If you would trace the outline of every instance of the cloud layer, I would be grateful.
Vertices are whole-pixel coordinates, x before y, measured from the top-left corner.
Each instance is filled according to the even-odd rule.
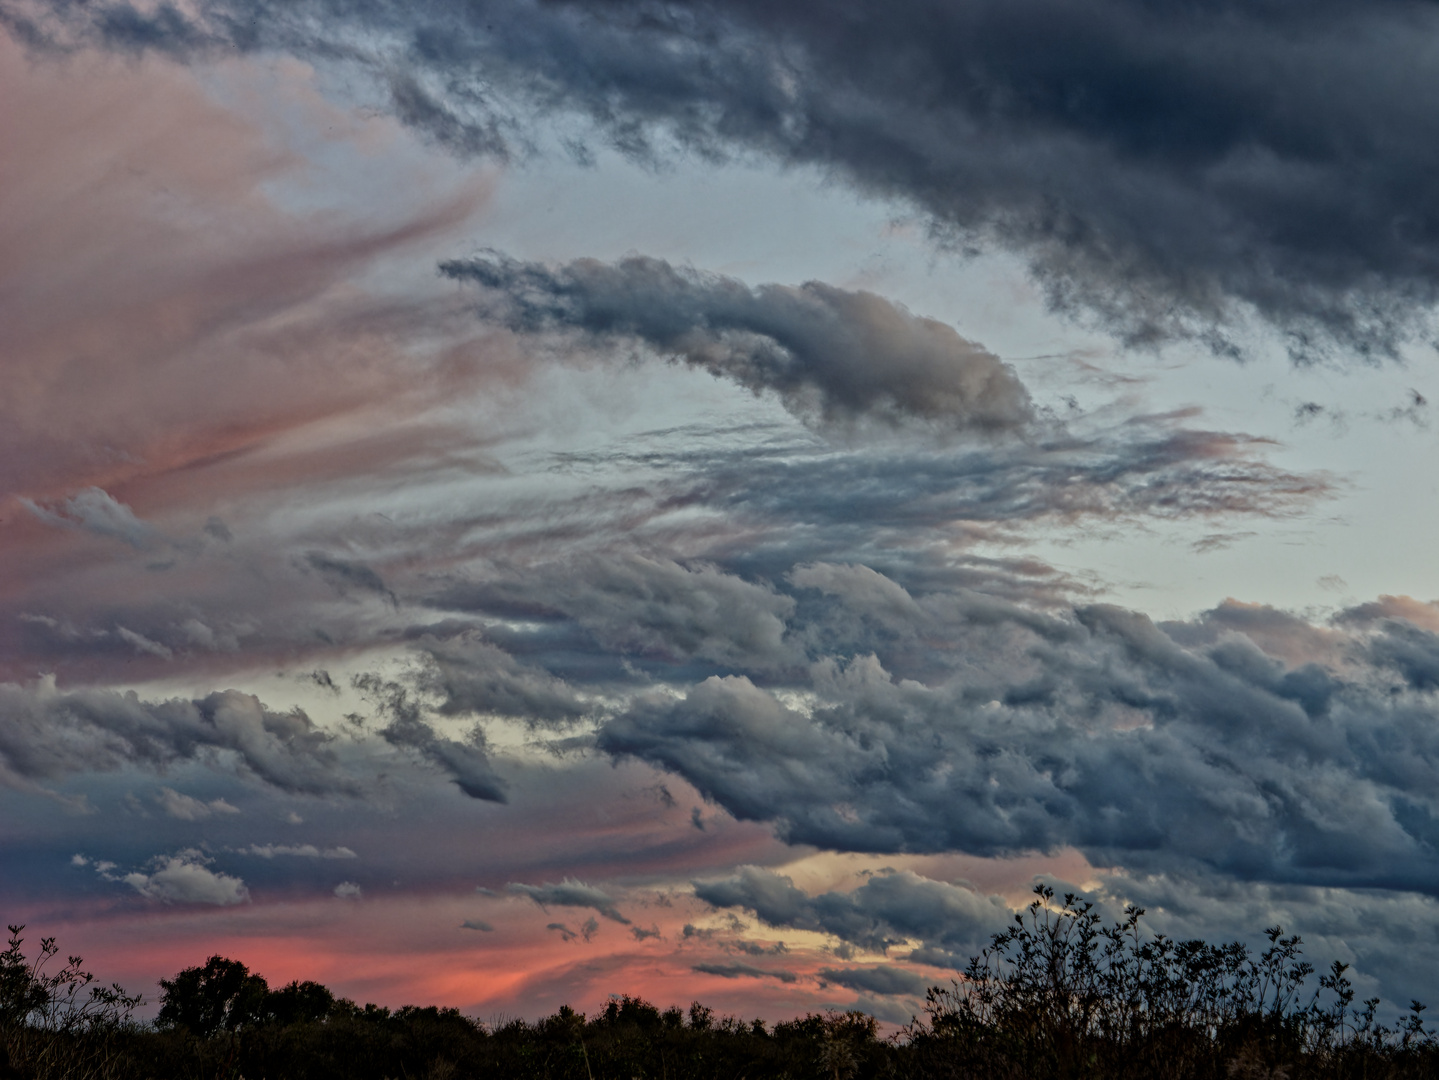
[[[1433,7],[1417,0],[1305,5],[1204,3],[1177,12],[1139,0],[1101,0],[1079,9],[1058,0],[908,0],[868,11],[816,3],[540,3],[506,0],[479,8],[446,0],[368,3],[219,0],[142,10],[123,2],[80,6],[9,0],[0,10],[13,34],[36,43],[96,42],[116,49],[198,56],[208,49],[276,50],[354,63],[369,73],[395,115],[461,154],[510,155],[528,143],[537,113],[581,115],[626,153],[660,160],[675,147],[717,157],[746,153],[835,173],[864,191],[907,201],[956,242],[994,245],[1024,254],[1058,306],[1088,309],[1136,342],[1192,333],[1227,351],[1226,327],[1252,312],[1285,332],[1296,357],[1311,357],[1336,348],[1366,356],[1385,355],[1424,323],[1439,277],[1439,210],[1427,178],[1434,170],[1434,122]]]
[[[1168,870],[1204,868],[1242,879],[1439,892],[1434,836],[1439,720],[1439,635],[1406,619],[1348,614],[1352,629],[1318,626],[1273,610],[1228,603],[1192,622],[1157,625],[1138,613],[1098,604],[1052,616],[984,600],[976,608],[955,596],[941,601],[950,619],[914,618],[910,630],[943,653],[922,682],[894,677],[874,654],[820,658],[810,670],[814,707],[801,709],[744,676],[711,677],[679,697],[644,698],[600,728],[599,747],[673,769],[738,817],[776,822],[786,839],[840,850],[1002,853],[1078,847],[1096,864]]]

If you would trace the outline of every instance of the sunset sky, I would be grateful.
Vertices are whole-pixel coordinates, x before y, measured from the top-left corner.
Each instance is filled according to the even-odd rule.
[[[838,1006],[902,1024],[1045,882],[1118,912],[1137,903],[1164,934],[1257,942],[1268,925],[1301,934],[1310,960],[1352,962],[1359,996],[1439,1001],[1439,484],[1434,475],[1439,318],[1439,7],[1416,0],[825,0],[179,0],[0,0],[0,912],[154,1001],[157,979],[220,952],[279,982],[311,977],[360,1002],[451,1004],[483,1019],[598,1007],[613,992],[773,1019]]]

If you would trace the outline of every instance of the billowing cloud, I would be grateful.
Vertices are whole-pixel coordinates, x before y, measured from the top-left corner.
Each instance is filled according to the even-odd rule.
[[[400,118],[461,154],[506,154],[525,145],[536,112],[579,114],[628,154],[655,159],[675,147],[712,156],[752,153],[841,175],[861,190],[909,202],[953,238],[1022,252],[1058,306],[1086,307],[1138,342],[1189,331],[1227,348],[1216,329],[1252,311],[1284,330],[1299,357],[1336,344],[1368,356],[1389,352],[1433,302],[1439,265],[1439,206],[1427,182],[1439,144],[1427,103],[1437,90],[1427,48],[1439,14],[1416,0],[1372,4],[1200,5],[1177,14],[1138,0],[1101,0],[1080,10],[1058,0],[974,0],[959,5],[910,0],[836,17],[824,3],[682,2],[658,10],[640,0],[595,5],[503,0],[478,9],[449,1],[350,3],[213,0],[143,12],[126,3],[79,5],[9,0],[0,11],[16,36],[37,43],[93,42],[128,51],[278,50],[345,59],[370,72]]]
[[[418,641],[432,662],[422,682],[425,687],[442,696],[442,712],[454,714],[477,713],[517,717],[533,723],[562,723],[578,719],[586,710],[586,703],[563,681],[543,670],[523,666],[513,656],[469,631],[446,639],[427,635]]]
[[[154,859],[148,872],[135,871],[118,878],[144,897],[169,903],[229,906],[249,902],[249,890],[241,879],[210,869],[210,860],[197,851],[187,850],[171,856],[161,856]]]
[[[590,347],[622,352],[637,345],[735,381],[754,392],[775,391],[792,412],[832,422],[874,418],[890,421],[928,420],[963,431],[995,433],[1020,430],[1034,418],[1028,393],[1010,368],[982,347],[961,337],[946,324],[916,316],[878,295],[811,282],[795,287],[770,284],[752,288],[732,278],[675,267],[662,260],[634,255],[611,265],[587,258],[556,267],[517,261],[496,252],[487,257],[443,263],[440,271],[449,277],[478,284],[489,293],[486,312],[519,332],[574,331]]]
[[[1200,866],[1245,879],[1439,891],[1439,864],[1433,848],[1439,707],[1433,675],[1439,637],[1407,621],[1381,617],[1349,636],[1288,616],[1222,607],[1192,622],[1161,624],[1113,606],[1092,605],[1064,616],[1004,615],[992,608],[986,629],[952,635],[946,647],[959,649],[954,676],[927,684],[892,677],[873,655],[815,665],[816,706],[802,710],[743,677],[712,677],[681,698],[643,700],[601,728],[599,747],[671,768],[738,817],[775,821],[786,839],[846,850],[966,851],[984,855],[1079,846],[1096,864],[1154,868]]]
[[[298,709],[282,713],[269,710],[255,696],[228,689],[194,700],[144,701],[136,693],[97,689],[58,690],[50,679],[31,686],[0,684],[0,777],[29,781],[48,780],[83,771],[110,771],[133,765],[157,767],[231,754],[245,772],[283,791],[318,794],[359,792],[359,783],[340,766],[331,745],[333,739]],[[180,796],[164,804],[193,813],[187,797]]]

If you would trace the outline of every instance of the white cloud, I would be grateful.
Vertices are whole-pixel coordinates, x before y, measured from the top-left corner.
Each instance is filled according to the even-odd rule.
[[[118,878],[145,897],[169,903],[189,903],[228,906],[249,902],[249,891],[241,879],[211,870],[207,865],[211,860],[191,848],[175,855],[157,857],[150,863],[154,869],[149,873],[133,872]]]

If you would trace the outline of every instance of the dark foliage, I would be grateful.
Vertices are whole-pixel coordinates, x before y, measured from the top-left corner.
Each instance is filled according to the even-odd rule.
[[[1310,994],[1307,990],[1314,967],[1301,959],[1301,939],[1273,926],[1265,932],[1270,946],[1256,957],[1240,942],[1220,946],[1147,934],[1141,924],[1143,909],[1128,907],[1123,919],[1107,927],[1089,903],[1069,894],[1056,906],[1052,889],[1040,885],[1034,901],[968,965],[962,980],[928,993],[925,1021],[910,1026],[907,1047],[919,1075],[942,1077],[980,1075],[997,1078],[1264,1078],[1436,1076],[1439,1048],[1422,1020],[1423,1005],[1413,1001],[1408,1015],[1392,1027],[1379,1023],[1379,999],[1370,999],[1356,1009],[1346,965],[1335,962]]]
[[[52,963],[60,952],[54,938],[43,938],[34,960],[25,957],[21,935],[24,926],[10,925],[7,950],[0,954],[0,1080],[14,1080],[21,1077],[111,1078],[131,1075],[127,1053],[134,1030],[130,1012],[141,1003],[141,997],[127,995],[119,985],[104,986],[97,984],[93,975],[83,969],[81,957],[72,956],[52,971]]]
[[[134,1024],[129,1013],[140,1001],[117,988],[97,989],[77,958],[52,975],[45,968],[58,949],[46,938],[35,961],[25,960],[17,926],[0,961],[0,1080],[64,1078],[110,1080],[329,1080],[333,1078],[533,1078],[537,1080],[698,1080],[716,1077],[786,1080],[864,1080],[883,1077],[1090,1080],[1131,1077],[1212,1080],[1303,1080],[1307,1078],[1401,1078],[1439,1075],[1439,1048],[1417,1002],[1394,1027],[1380,1023],[1377,999],[1357,1005],[1344,965],[1335,964],[1311,986],[1314,969],[1301,958],[1300,939],[1271,928],[1268,947],[1256,956],[1246,946],[1177,941],[1145,931],[1140,908],[1107,926],[1089,903],[1041,887],[1033,903],[949,987],[930,990],[924,1015],[897,1036],[882,1040],[873,1019],[859,1012],[815,1014],[774,1025],[719,1016],[699,1003],[664,1010],[631,995],[613,998],[593,1017],[567,1008],[534,1023],[518,1020],[488,1027],[448,1008],[360,1006],[313,982],[294,982],[276,991],[243,964],[217,955],[162,982],[161,1010],[155,1025]]]

